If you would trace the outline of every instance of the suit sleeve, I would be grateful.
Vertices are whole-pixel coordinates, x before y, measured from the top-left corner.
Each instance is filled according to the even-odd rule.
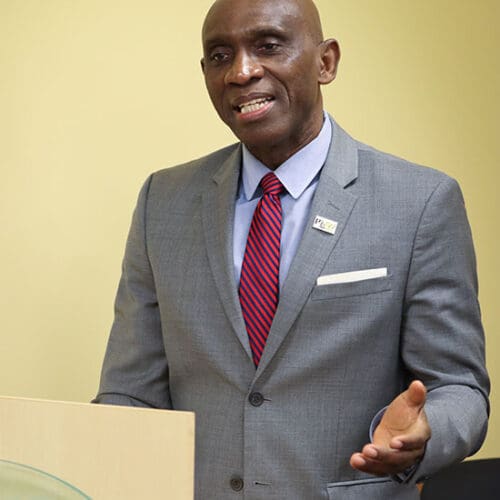
[[[115,303],[115,316],[104,360],[99,391],[93,402],[98,403],[159,408],[172,408],[169,392],[168,368],[162,336],[161,324],[153,274],[148,256],[146,239],[147,201],[152,177],[150,177],[141,190],[128,237],[122,269],[122,274]]]
[[[405,366],[413,377],[421,379],[429,390],[425,409],[433,434],[427,446],[424,458],[412,478],[418,480],[453,462],[461,460],[479,449],[485,437],[489,408],[488,404],[489,382],[485,366],[484,339],[477,296],[477,283],[475,257],[470,230],[460,189],[455,181],[446,177],[435,189],[429,198],[423,211],[415,238],[405,297],[401,344],[401,355]]]

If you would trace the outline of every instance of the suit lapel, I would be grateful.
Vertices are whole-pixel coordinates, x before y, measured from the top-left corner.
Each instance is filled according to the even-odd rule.
[[[237,147],[224,162],[211,179],[203,195],[203,224],[208,256],[216,287],[226,314],[234,330],[250,360],[252,359],[247,333],[241,311],[234,274],[233,251],[233,230],[235,203],[237,193],[241,160],[241,148]]]
[[[302,238],[282,289],[280,300],[263,355],[256,373],[256,379],[273,358],[306,302],[328,258],[342,234],[357,199],[345,189],[358,176],[358,144],[332,120],[332,142],[311,208]],[[232,247],[235,200],[237,193],[241,161],[241,148],[235,148],[214,175],[203,195],[203,224],[208,256],[217,289],[226,314],[248,358],[252,359],[246,330],[241,311],[235,279]],[[334,235],[312,228],[314,218],[318,215],[337,222],[337,227]]]
[[[323,168],[302,238],[283,286],[278,307],[256,375],[258,377],[275,354],[300,313],[316,283],[317,278],[342,234],[357,199],[344,188],[357,178],[358,170],[358,150],[356,142],[332,120],[332,141],[327,159]],[[334,235],[312,228],[313,222],[317,215],[337,222],[337,227]]]

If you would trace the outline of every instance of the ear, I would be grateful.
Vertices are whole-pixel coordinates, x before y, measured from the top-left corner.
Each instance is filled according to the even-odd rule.
[[[200,63],[201,69],[204,74],[205,72],[205,63],[204,58],[201,58]]]
[[[322,85],[329,84],[335,79],[339,62],[341,57],[339,43],[334,39],[328,39],[320,43],[319,50],[319,73],[318,82]]]

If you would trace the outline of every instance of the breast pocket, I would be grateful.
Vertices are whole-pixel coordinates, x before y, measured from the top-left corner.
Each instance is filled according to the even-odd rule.
[[[419,500],[419,492],[415,484],[399,484],[386,477],[379,478],[374,477],[365,479],[332,483],[327,485],[328,496],[329,500],[363,500],[367,499],[372,500]]]
[[[382,292],[389,291],[391,290],[391,275],[386,275],[388,276],[347,283],[342,283],[317,286],[313,289],[311,297],[312,300],[322,300],[346,297],[361,295],[365,295]]]

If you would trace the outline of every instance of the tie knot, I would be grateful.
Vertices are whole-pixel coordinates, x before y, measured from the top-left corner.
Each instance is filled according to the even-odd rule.
[[[273,172],[270,172],[263,177],[260,183],[265,194],[272,195],[279,195],[285,188],[281,182]]]

